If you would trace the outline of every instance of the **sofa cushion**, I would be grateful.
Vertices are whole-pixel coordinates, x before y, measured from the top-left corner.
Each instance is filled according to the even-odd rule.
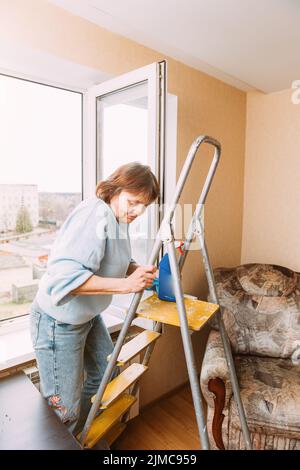
[[[245,292],[251,295],[274,296],[285,296],[291,294],[297,286],[297,274],[293,271],[287,268],[281,266],[269,264],[256,264],[247,264],[237,267],[236,272],[237,278]]]
[[[241,398],[244,405],[247,418],[248,425],[251,432],[260,432],[266,434],[282,434],[289,438],[299,439],[300,433],[300,365],[295,366],[288,360],[256,357],[250,356],[244,357],[240,355],[235,358],[237,373],[239,380],[241,392]],[[237,429],[241,429],[236,405],[233,398],[230,404],[229,417],[230,425]]]

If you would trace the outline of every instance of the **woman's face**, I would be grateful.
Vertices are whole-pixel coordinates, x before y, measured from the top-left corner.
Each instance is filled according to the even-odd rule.
[[[110,202],[110,205],[115,214],[118,221],[129,224],[144,212],[147,206],[145,199],[143,198],[143,194],[135,194],[125,191],[121,191],[121,193],[113,197]]]

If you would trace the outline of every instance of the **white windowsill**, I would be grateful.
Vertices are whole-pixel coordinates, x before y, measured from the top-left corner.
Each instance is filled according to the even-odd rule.
[[[35,355],[31,341],[29,325],[29,317],[24,317],[7,323],[0,326],[0,371],[35,359]],[[124,320],[114,314],[112,309],[110,313],[108,313],[109,307],[102,315],[105,323],[110,333],[120,330]]]

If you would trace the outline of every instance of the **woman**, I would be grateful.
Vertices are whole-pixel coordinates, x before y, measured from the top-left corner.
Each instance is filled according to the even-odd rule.
[[[107,364],[107,356],[113,351],[113,343],[100,314],[111,303],[113,293],[136,293],[151,285],[155,277],[156,266],[138,266],[131,257],[131,251],[128,226],[135,218],[141,215],[149,204],[156,200],[159,194],[158,182],[148,166],[135,162],[121,166],[108,179],[98,183],[95,197],[82,201],[72,212],[65,221],[59,231],[50,254],[46,272],[40,282],[39,289],[31,307],[31,335],[40,373],[41,389],[43,395],[63,421],[75,435],[82,429],[91,405],[91,397],[96,393]],[[117,366],[112,377],[117,375],[119,371]],[[85,369],[86,374],[83,386],[83,374]]]

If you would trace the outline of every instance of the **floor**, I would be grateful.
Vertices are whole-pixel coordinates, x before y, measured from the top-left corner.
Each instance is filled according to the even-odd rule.
[[[185,385],[171,396],[164,398],[142,411],[140,415],[129,422],[126,429],[115,444],[114,449],[119,450],[199,450],[200,446],[190,387],[189,385]]]

